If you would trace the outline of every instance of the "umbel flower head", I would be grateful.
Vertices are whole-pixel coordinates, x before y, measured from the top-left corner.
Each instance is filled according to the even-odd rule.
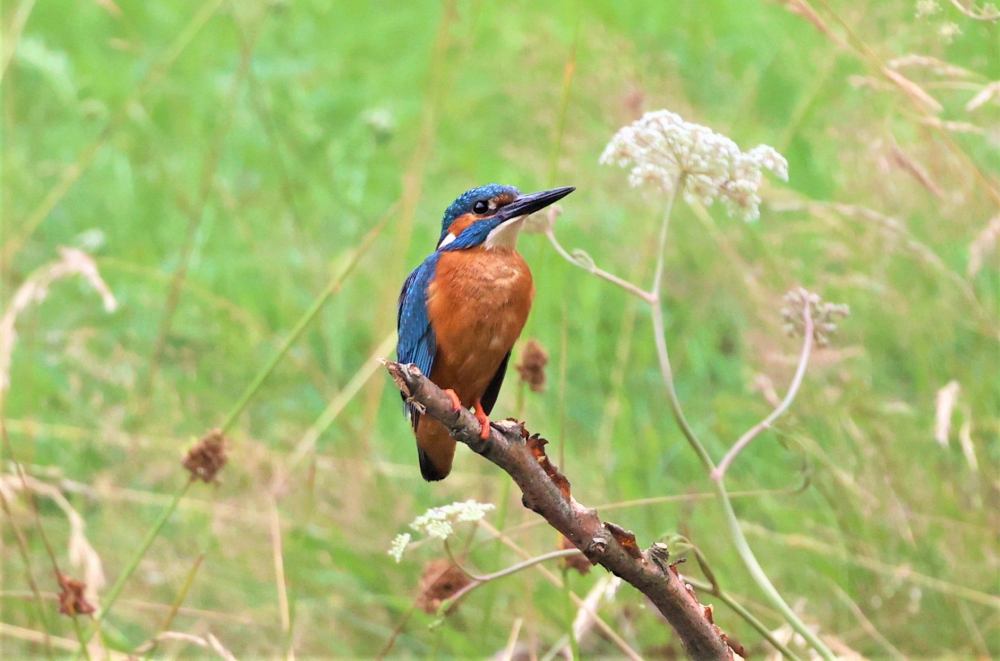
[[[661,110],[647,113],[640,119],[620,129],[611,139],[600,158],[600,162],[630,168],[629,182],[634,187],[650,183],[666,191],[682,193],[687,201],[710,206],[717,200],[723,203],[730,215],[752,220],[759,218],[760,190],[763,170],[768,170],[787,182],[788,168],[786,159],[772,147],[762,144],[744,153],[731,139],[704,126],[686,121],[674,112]]]
[[[494,504],[480,503],[474,500],[469,500],[429,509],[423,514],[414,519],[410,524],[411,529],[428,537],[446,540],[454,531],[453,524],[460,522],[470,522],[477,521],[483,518],[487,512],[495,508]],[[413,537],[408,533],[401,533],[392,540],[388,554],[394,558],[396,562],[400,562],[403,554]]]

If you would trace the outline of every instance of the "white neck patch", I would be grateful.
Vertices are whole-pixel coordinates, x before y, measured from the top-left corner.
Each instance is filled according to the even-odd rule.
[[[491,231],[487,236],[483,244],[484,247],[488,250],[499,248],[504,248],[511,249],[515,248],[518,236],[523,223],[527,216],[519,216],[503,223]]]
[[[448,233],[440,242],[437,249],[440,249],[448,245],[456,240],[458,238],[452,233]]]

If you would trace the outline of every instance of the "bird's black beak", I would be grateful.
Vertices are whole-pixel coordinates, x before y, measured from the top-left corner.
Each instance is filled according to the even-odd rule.
[[[518,196],[515,200],[500,208],[496,214],[502,221],[506,221],[529,215],[542,209],[561,199],[574,191],[576,187],[568,186]]]

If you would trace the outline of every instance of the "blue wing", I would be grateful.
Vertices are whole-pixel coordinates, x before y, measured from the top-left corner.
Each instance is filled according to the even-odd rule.
[[[399,362],[416,364],[426,376],[430,376],[436,351],[435,335],[428,316],[426,296],[428,287],[434,276],[439,256],[437,252],[427,258],[408,276],[401,290],[398,305],[397,329],[398,333],[397,356]],[[411,406],[405,405],[415,429],[418,419],[418,412]]]

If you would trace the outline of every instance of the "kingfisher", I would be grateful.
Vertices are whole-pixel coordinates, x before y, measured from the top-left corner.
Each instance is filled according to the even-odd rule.
[[[485,440],[490,434],[489,416],[499,394],[512,349],[527,319],[535,292],[530,268],[516,249],[516,241],[523,222],[530,215],[569,195],[575,187],[562,187],[524,195],[514,186],[490,184],[465,191],[446,209],[436,249],[405,280],[398,300],[398,339],[397,354],[399,362],[414,364],[451,397],[455,411],[463,407],[472,408],[480,425],[480,437]],[[421,474],[426,481],[443,480],[451,471],[456,443],[444,426],[421,413],[414,405],[404,404],[415,433]]]

